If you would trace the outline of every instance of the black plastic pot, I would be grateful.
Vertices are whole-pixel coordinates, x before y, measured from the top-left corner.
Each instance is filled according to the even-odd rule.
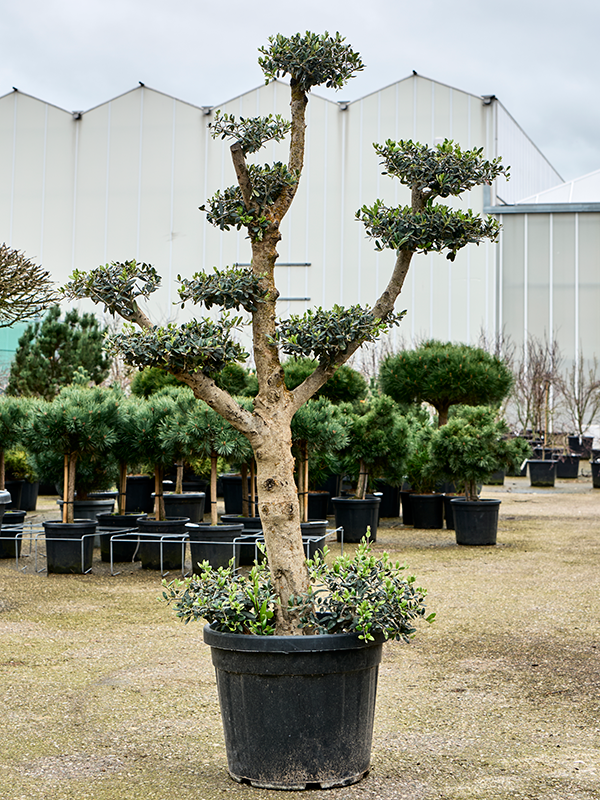
[[[170,518],[182,516],[187,516],[191,522],[198,523],[202,523],[204,518],[205,498],[206,496],[204,492],[187,492],[182,494],[170,493],[165,493],[163,496],[165,507],[165,515]]]
[[[344,531],[343,536],[345,543],[358,543],[366,534],[368,528],[370,528],[370,541],[376,541],[379,506],[381,501],[379,497],[371,496],[364,499],[345,497],[338,497],[332,498],[335,516],[335,528],[343,527]],[[341,535],[338,531],[337,538],[341,542]]]
[[[97,516],[99,528],[120,529],[134,528],[136,532],[120,535],[118,539],[114,539],[112,543],[112,562],[130,562],[134,560],[139,561],[139,556],[137,556],[139,535],[137,531],[139,518],[145,518],[147,514],[124,514],[124,515],[104,513]],[[110,562],[111,550],[110,551],[112,533],[101,533],[100,538],[101,560],[105,562]]]
[[[505,471],[501,469],[502,470],[497,470],[487,477],[483,484],[490,485],[504,485],[505,477]]]
[[[562,479],[575,479],[578,477],[580,457],[579,455],[565,455],[558,458],[556,468],[556,477]]]
[[[308,504],[308,515],[309,519],[325,519],[328,515],[328,509],[330,500],[330,496],[329,492],[323,491],[309,491]]]
[[[445,518],[446,529],[453,530],[455,529],[454,516],[451,501],[458,496],[454,494],[446,494],[443,496],[444,512],[444,520]]]
[[[443,528],[444,520],[444,506],[443,495],[439,494],[423,494],[411,493],[411,504],[413,519],[413,524],[415,528],[424,529],[439,529]]]
[[[456,538],[457,544],[473,546],[486,545],[495,545],[497,537],[498,519],[500,500],[492,499],[482,499],[475,501],[468,501],[463,498],[455,498],[450,501],[453,510]]]
[[[242,479],[241,475],[232,473],[227,473],[220,476],[222,483],[225,511],[227,514],[242,515]],[[250,479],[248,476],[247,491],[248,498],[250,493]]]
[[[600,461],[596,461],[591,463],[592,477],[593,484],[593,488],[600,488]]]
[[[575,453],[579,453],[581,448],[580,439],[578,435],[568,435],[568,446],[569,450]]]
[[[126,497],[126,506],[125,511],[130,512],[151,513],[153,510],[154,501],[152,496],[155,486],[154,478],[149,476],[137,475],[127,476]]]
[[[220,520],[221,524],[234,525],[242,525],[245,532],[260,530],[262,529],[262,523],[259,516],[249,517],[236,514],[222,514]]]
[[[204,629],[204,640],[211,648],[217,683],[226,747],[229,773],[237,782],[246,782],[256,787],[289,790],[343,786],[358,782],[369,771],[378,671],[383,641],[363,642],[354,634],[315,636],[250,636],[215,632],[207,625]]]
[[[7,507],[7,508],[21,510],[22,508],[22,491],[25,481],[21,479],[17,480],[5,480],[5,489],[11,494],[11,501]]]
[[[138,525],[140,536],[138,555],[143,569],[161,570],[162,572],[174,570],[182,570],[185,550],[185,540],[186,532],[185,525],[190,520],[186,516],[162,521],[149,518],[138,519]]]
[[[389,518],[396,518],[400,516],[400,486],[392,486],[381,480],[376,480],[377,491],[381,493],[381,502],[379,511],[380,517]]]
[[[84,519],[97,520],[99,514],[111,514],[114,508],[115,498],[111,496],[100,499],[96,499],[92,498],[84,500],[74,500],[74,514],[77,519]],[[57,503],[62,510],[64,501],[58,499]]]
[[[56,520],[43,522],[45,532],[46,544],[47,569],[48,573],[69,574],[84,574],[91,571],[92,565],[94,536],[97,528],[97,520],[77,519],[72,523],[66,523]]]
[[[591,456],[594,438],[593,436],[582,436],[581,443],[581,455],[584,460],[590,458]]]
[[[35,511],[36,509],[40,482],[38,481],[33,482],[25,481],[22,489],[21,498],[21,509],[27,511]]]
[[[543,460],[529,459],[528,463],[530,479],[530,485],[537,487],[552,487],[555,485],[556,471],[556,464],[558,463],[554,460]]]
[[[243,524],[222,524],[215,526],[190,522],[184,526],[189,538],[192,566],[193,573],[198,573],[198,564],[206,560],[213,568],[226,567],[234,556],[233,540],[243,535]]]
[[[20,555],[21,552],[23,525],[26,514],[25,510],[17,510],[5,511],[4,509],[8,507],[8,503],[1,503],[0,507],[1,511],[0,516],[0,558],[14,558]]]
[[[413,525],[413,518],[411,500],[412,492],[407,490],[400,490],[400,496],[402,515],[402,523],[405,525]]]
[[[264,558],[261,552],[256,547],[257,542],[265,543],[262,529],[251,533],[244,533],[234,547],[235,559],[235,567],[252,565],[256,561],[261,562]],[[307,559],[312,559],[317,552],[323,552],[327,535],[327,520],[311,520],[301,524],[303,548]]]

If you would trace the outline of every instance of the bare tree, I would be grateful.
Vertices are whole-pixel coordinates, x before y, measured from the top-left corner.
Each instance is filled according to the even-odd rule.
[[[542,340],[529,336],[521,351],[520,359],[515,359],[513,366],[514,382],[512,398],[514,411],[521,429],[539,433],[546,438],[551,427],[551,423],[556,415],[561,395],[561,366],[563,358],[557,340],[550,342],[546,337]]]
[[[44,310],[58,302],[58,295],[54,289],[50,274],[40,266],[35,264],[20,251],[10,248],[3,242],[0,246],[0,327],[7,327],[15,323],[36,317]]]
[[[560,381],[559,388],[563,398],[570,425],[572,430],[582,436],[598,417],[600,412],[600,377],[598,373],[599,364],[596,356],[594,356],[590,366],[586,366],[586,361],[582,352],[580,353],[578,359],[572,362],[571,368],[567,370],[564,376]]]

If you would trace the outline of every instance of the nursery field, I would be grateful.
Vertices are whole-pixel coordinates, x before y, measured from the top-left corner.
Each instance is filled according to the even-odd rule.
[[[36,575],[30,557],[19,572],[12,561],[0,561],[0,693],[2,698],[0,800],[188,800],[306,798],[317,800],[391,799],[432,800],[600,800],[600,490],[591,489],[591,478],[557,482],[555,489],[531,489],[526,478],[508,478],[504,487],[485,487],[482,496],[502,499],[497,547],[458,548],[451,530],[415,530],[394,520],[383,520],[375,546],[406,562],[428,592],[428,608],[438,614],[433,626],[422,625],[412,644],[387,643],[381,664],[371,772],[363,782],[343,789],[303,793],[260,790],[236,784],[228,777],[213,669],[200,624],[182,625],[159,600],[159,575],[130,564],[113,577],[97,552],[91,576]],[[57,518],[55,498],[42,498],[40,516]]]

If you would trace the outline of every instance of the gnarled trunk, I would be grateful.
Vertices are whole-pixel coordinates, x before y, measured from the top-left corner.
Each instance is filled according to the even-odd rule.
[[[294,462],[291,452],[291,430],[288,422],[277,420],[268,420],[269,430],[255,446],[257,470],[258,505],[267,549],[269,564],[276,590],[281,600],[277,615],[277,634],[282,635],[298,634],[297,616],[288,608],[288,598],[304,594],[308,589],[308,577],[302,540],[297,489],[294,477]]]

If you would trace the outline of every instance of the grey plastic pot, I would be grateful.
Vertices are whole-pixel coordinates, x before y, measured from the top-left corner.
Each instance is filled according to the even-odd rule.
[[[211,647],[223,722],[229,773],[236,781],[249,783],[255,787],[288,790],[345,786],[359,781],[369,771],[378,671],[382,648],[382,638],[372,642],[361,641],[356,634],[309,636],[260,636],[220,633],[205,625],[204,640]]]

